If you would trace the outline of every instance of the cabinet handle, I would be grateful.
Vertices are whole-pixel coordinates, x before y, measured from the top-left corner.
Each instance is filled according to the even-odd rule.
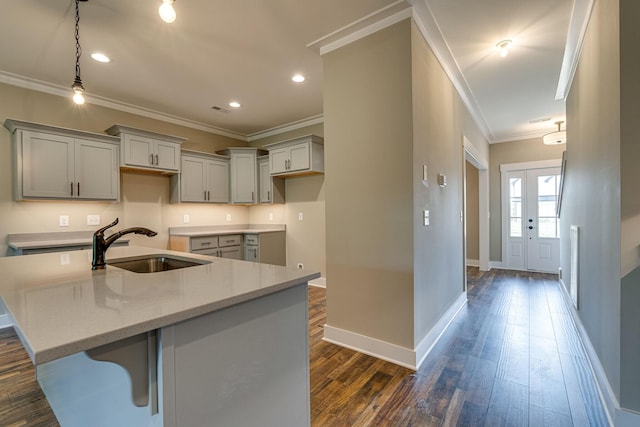
[[[252,190],[252,194],[251,201],[253,202],[255,199],[254,193]]]
[[[155,156],[155,165],[158,166],[159,164],[159,157],[157,153]]]
[[[271,199],[270,191],[268,191],[267,194],[267,201],[270,201]]]
[[[207,246],[211,245],[211,242],[201,242],[202,247],[203,246]]]
[[[210,191],[207,191],[207,200],[211,201],[210,200]]]
[[[71,182],[70,185],[70,194],[71,196],[75,195],[73,193],[73,182]]]
[[[207,198],[207,192],[205,189],[203,192],[203,198],[206,202]]]
[[[78,181],[77,186],[77,196],[80,197],[80,184]]]

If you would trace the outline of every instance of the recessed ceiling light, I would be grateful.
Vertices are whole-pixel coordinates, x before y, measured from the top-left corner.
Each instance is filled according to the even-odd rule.
[[[496,48],[499,50],[500,54],[501,57],[505,57],[508,55],[510,46],[512,45],[512,40],[506,39],[501,41],[496,44]]]
[[[292,81],[297,82],[295,83],[300,83],[305,81],[305,77],[301,74],[296,74],[292,77]]]
[[[242,105],[240,103],[236,101],[233,101],[229,103],[229,107],[230,106],[234,108],[238,108]]]
[[[99,62],[106,63],[110,62],[110,58],[104,54],[99,52],[95,52],[91,54],[91,57],[95,60]]]

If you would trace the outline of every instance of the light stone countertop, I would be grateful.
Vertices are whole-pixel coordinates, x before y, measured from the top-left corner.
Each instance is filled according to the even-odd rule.
[[[11,234],[8,235],[8,247],[15,250],[63,247],[68,247],[92,245],[93,235],[93,231],[75,231],[73,232],[25,233]],[[117,240],[120,243],[126,243],[130,241],[126,236]],[[112,232],[110,229],[104,235],[108,237]]]
[[[228,225],[206,226],[194,226],[172,227],[169,228],[169,236],[176,236],[193,237],[215,235],[242,234],[255,234],[286,231],[285,225],[274,224],[272,225],[250,224],[252,225],[245,224],[241,225]]]
[[[115,341],[159,328],[298,285],[320,277],[319,273],[276,266],[159,249],[135,247],[111,247],[107,253],[107,260],[155,254],[170,254],[179,258],[193,258],[210,261],[209,264],[157,273],[140,274],[110,266],[103,270],[91,271],[91,251],[75,251],[0,258],[0,296],[16,330],[33,362],[37,365]]]

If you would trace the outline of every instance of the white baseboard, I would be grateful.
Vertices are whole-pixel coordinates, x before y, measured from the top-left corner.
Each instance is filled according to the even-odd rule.
[[[479,267],[479,260],[471,259],[467,259],[466,261],[466,265],[468,266],[475,267]]]
[[[634,427],[640,425],[640,414],[621,408],[598,357],[596,351],[593,346],[577,312],[573,304],[573,300],[568,292],[564,282],[561,278],[559,285],[564,299],[565,305],[570,314],[577,331],[582,345],[586,353],[592,376],[595,380],[601,400],[603,403],[610,425],[618,427]]]
[[[466,292],[463,292],[441,317],[436,324],[421,341],[416,348],[416,365],[418,369],[432,349],[458,313],[463,308],[467,301],[467,297]]]
[[[328,342],[366,354],[416,371],[454,318],[467,301],[466,293],[462,293],[424,338],[420,342],[416,349],[412,349],[400,346],[353,332],[326,325],[324,327],[324,340]]]
[[[501,261],[490,261],[489,264],[490,269],[496,268],[497,269],[507,269]]]
[[[1,314],[0,317],[0,329],[2,329],[7,328],[12,326],[12,324],[7,314]]]
[[[326,279],[325,277],[322,277],[315,279],[308,282],[309,287],[310,286],[314,286],[319,287],[326,288]]]

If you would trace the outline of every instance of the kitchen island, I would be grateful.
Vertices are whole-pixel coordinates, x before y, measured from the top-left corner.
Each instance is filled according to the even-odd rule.
[[[168,255],[207,263],[191,267],[155,273],[136,273],[108,265],[105,270],[91,271],[90,251],[68,252],[5,258],[0,258],[0,295],[15,328],[36,367],[38,379],[61,425],[162,425],[166,426],[219,425],[303,426],[309,424],[308,336],[306,283],[320,275],[276,266],[140,247],[119,247],[108,250],[107,260],[154,255]]]

